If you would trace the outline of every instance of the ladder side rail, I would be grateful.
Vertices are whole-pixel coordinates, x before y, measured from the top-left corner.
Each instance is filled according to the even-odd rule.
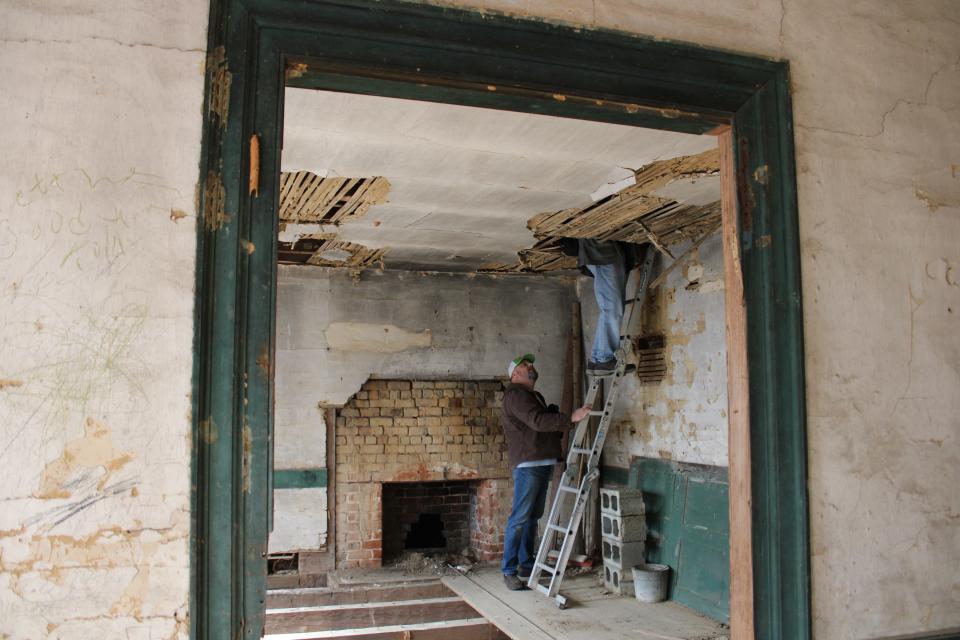
[[[588,428],[590,416],[589,415],[577,424],[573,435],[569,441],[569,448],[566,461],[567,465],[574,463],[576,459],[576,455],[573,450],[576,447],[582,447],[586,438],[586,433]],[[585,404],[589,404],[592,407],[595,401],[599,384],[596,380],[591,386]]]
[[[584,476],[580,483],[578,495],[570,520],[565,538],[556,563],[556,572],[553,577],[548,595],[552,597],[556,596],[565,570],[570,557],[579,528],[580,521],[584,513],[589,490],[598,473],[594,471]]]
[[[648,246],[643,259],[638,270],[637,285],[633,298],[634,302],[629,305],[630,308],[628,313],[624,315],[621,325],[621,334],[625,333],[624,329],[629,328],[633,317],[637,307],[641,305],[645,298],[656,253],[652,248]]]

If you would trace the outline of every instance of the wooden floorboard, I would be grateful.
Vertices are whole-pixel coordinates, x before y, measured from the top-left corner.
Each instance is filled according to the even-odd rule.
[[[379,587],[333,588],[307,589],[292,589],[267,592],[267,609],[342,604],[351,604],[371,602],[381,602],[451,596],[453,592],[438,581],[426,584],[391,585]]]
[[[344,630],[333,630],[295,633],[267,634],[262,640],[437,640],[448,640],[452,638],[459,640],[510,640],[505,635],[483,618],[471,618],[469,619],[413,624],[385,626],[373,628],[363,628]]]
[[[458,597],[340,605],[330,605],[299,608],[271,609],[266,612],[266,632],[277,633],[377,627],[463,619],[476,617],[475,610]]]
[[[643,604],[632,598],[616,596],[605,591],[597,575],[592,573],[565,579],[561,591],[568,598],[569,608],[561,610],[549,599],[532,591],[508,592],[497,569],[483,569],[464,576],[443,577],[443,582],[492,623],[514,640],[611,640],[625,638],[640,640],[719,640],[729,638],[726,627],[676,603]]]

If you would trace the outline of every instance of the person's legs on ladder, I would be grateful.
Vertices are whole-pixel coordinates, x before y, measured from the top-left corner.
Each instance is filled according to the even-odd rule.
[[[602,265],[588,265],[587,267],[594,276],[594,293],[600,311],[595,332],[588,372],[595,375],[613,372],[616,366],[615,353],[619,345],[626,276],[624,265],[620,263]]]

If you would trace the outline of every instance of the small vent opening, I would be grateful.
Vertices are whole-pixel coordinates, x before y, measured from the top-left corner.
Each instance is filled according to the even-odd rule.
[[[633,341],[633,348],[637,363],[637,375],[641,385],[653,385],[658,384],[664,379],[667,369],[665,351],[665,338],[663,334],[636,337]]]

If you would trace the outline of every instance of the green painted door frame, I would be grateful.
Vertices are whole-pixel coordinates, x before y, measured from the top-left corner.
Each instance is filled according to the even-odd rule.
[[[791,104],[787,63],[637,36],[427,5],[368,1],[212,0],[209,29],[205,112],[201,161],[194,383],[191,636],[197,639],[258,638],[262,628],[272,488],[272,417],[278,185],[284,84],[495,108],[689,132],[703,132],[732,123],[738,188],[738,215],[746,305],[751,429],[752,523],[755,637],[760,638],[810,638],[810,622],[804,385],[798,225]],[[249,186],[249,140],[258,135],[260,174],[257,192]]]

